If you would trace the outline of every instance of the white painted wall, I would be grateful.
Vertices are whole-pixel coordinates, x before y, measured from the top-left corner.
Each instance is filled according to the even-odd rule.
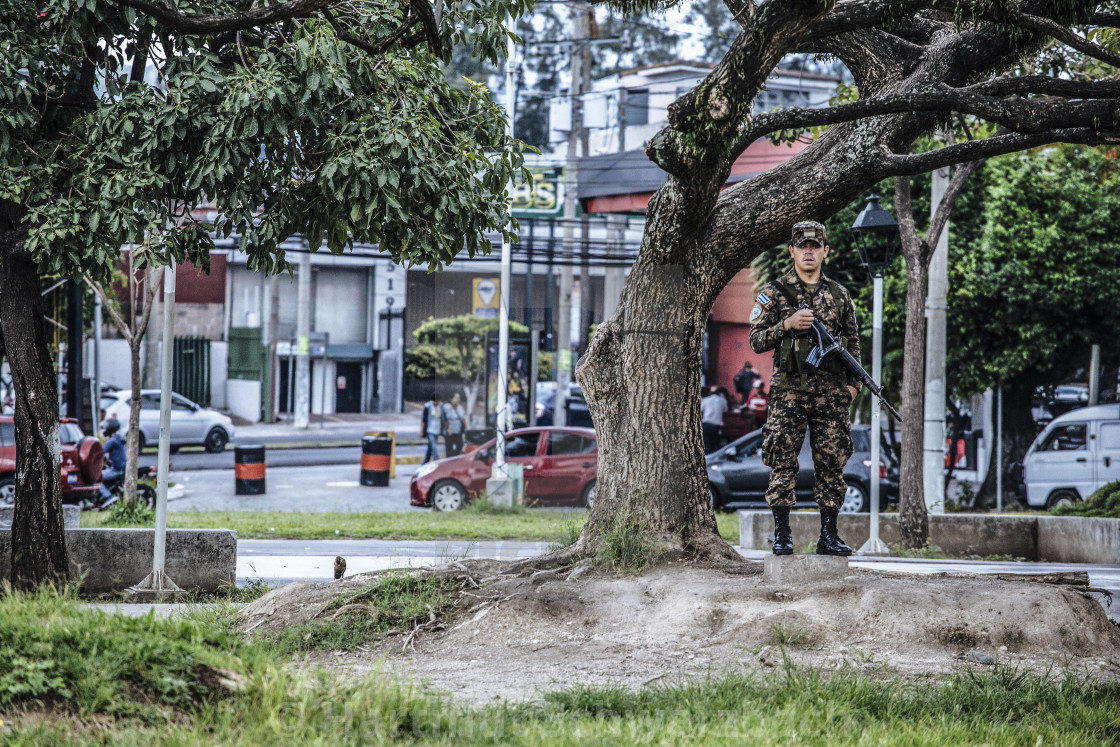
[[[236,379],[228,379],[226,383],[225,391],[230,413],[250,423],[261,422],[261,382]]]
[[[212,341],[210,352],[210,371],[211,407],[221,410],[225,410],[227,406],[227,400],[228,342],[222,341]]]

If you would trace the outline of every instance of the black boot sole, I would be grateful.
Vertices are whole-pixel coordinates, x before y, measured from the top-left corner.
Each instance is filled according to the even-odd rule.
[[[848,551],[844,552],[831,552],[827,550],[822,550],[819,546],[816,551],[816,555],[824,555],[833,556],[846,557],[851,555],[853,551],[849,549]]]
[[[791,555],[795,553],[793,549],[785,550],[773,550],[773,554],[779,556]]]

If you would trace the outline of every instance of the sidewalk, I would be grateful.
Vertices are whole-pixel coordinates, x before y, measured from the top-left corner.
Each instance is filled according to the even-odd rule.
[[[234,442],[238,444],[260,443],[268,445],[284,444],[301,446],[307,448],[319,445],[336,445],[340,443],[360,444],[362,436],[368,432],[394,432],[398,443],[413,441],[419,442],[419,414],[407,412],[403,413],[377,413],[312,415],[308,428],[297,428],[290,422],[246,424],[235,420],[236,434]]]

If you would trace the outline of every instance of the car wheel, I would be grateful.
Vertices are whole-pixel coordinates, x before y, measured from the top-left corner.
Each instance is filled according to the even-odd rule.
[[[144,434],[141,430],[138,434],[138,451],[143,452],[146,447],[146,439]]]
[[[218,427],[214,427],[208,433],[204,444],[205,448],[208,453],[219,453],[223,451],[228,443],[228,436],[222,428]]]
[[[445,512],[458,510],[464,505],[466,498],[466,492],[462,485],[454,480],[443,480],[433,486],[429,494],[429,502],[436,511]]]
[[[718,493],[713,487],[709,486],[709,495],[711,504],[713,511],[721,510],[722,504]]]
[[[1059,490],[1051,494],[1047,501],[1046,509],[1051,509],[1062,506],[1070,506],[1080,501],[1079,496],[1074,492],[1070,490]]]
[[[591,480],[584,488],[581,494],[581,504],[590,510],[593,508],[596,494],[596,480]]]
[[[839,513],[860,513],[868,511],[869,505],[868,497],[866,492],[862,487],[857,484],[847,482],[843,505],[839,509]]]
[[[16,484],[14,478],[5,478],[0,481],[0,505],[13,505],[15,500]]]
[[[150,510],[154,510],[156,502],[157,493],[153,486],[142,483],[137,484],[137,498],[143,506]]]

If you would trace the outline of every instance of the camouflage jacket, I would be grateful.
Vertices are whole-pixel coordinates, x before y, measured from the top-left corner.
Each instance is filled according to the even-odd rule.
[[[780,370],[777,364],[779,347],[787,333],[783,327],[784,320],[796,310],[774,283],[769,283],[760,292],[750,316],[752,326],[750,337],[751,348],[757,353],[775,349],[775,369],[770,389],[781,388],[820,392],[846,385],[861,388],[859,381],[846,372],[839,374],[810,367],[801,375],[790,375]],[[792,269],[779,281],[802,302],[806,303],[834,336],[843,339],[847,349],[856,360],[860,360],[858,329],[853,302],[847,290],[836,282],[835,286],[839,291],[839,298],[833,298],[832,285],[822,272],[819,283],[810,291]]]

